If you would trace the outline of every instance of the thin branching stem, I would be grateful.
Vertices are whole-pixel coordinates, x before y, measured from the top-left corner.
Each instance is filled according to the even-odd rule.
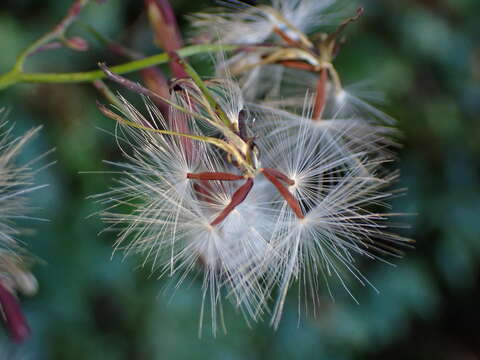
[[[106,77],[105,73],[101,70],[97,70],[82,72],[54,73],[29,73],[12,69],[12,70],[0,76],[0,90],[5,89],[17,83],[73,83],[92,82]],[[156,65],[167,63],[171,59],[167,53],[163,53],[132,61],[123,64],[111,67],[112,71],[117,74],[125,74],[133,72]],[[183,57],[187,57],[198,54],[202,54],[226,51],[232,51],[238,48],[238,45],[200,44],[202,45],[194,45],[185,47],[177,51],[178,55]]]
[[[21,73],[25,62],[28,57],[34,53],[43,46],[53,41],[61,39],[64,37],[65,33],[71,24],[76,20],[82,9],[82,8],[88,4],[90,0],[76,0],[72,5],[69,10],[67,14],[62,21],[49,32],[44,35],[30,45],[23,51],[18,56],[12,71]]]

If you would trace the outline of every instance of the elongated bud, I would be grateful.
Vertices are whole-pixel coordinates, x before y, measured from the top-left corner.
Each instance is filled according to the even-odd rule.
[[[244,184],[233,194],[230,202],[218,216],[211,222],[210,226],[216,226],[222,222],[234,209],[244,201],[250,192],[254,184],[253,178],[248,178]]]
[[[75,51],[86,51],[89,49],[89,45],[87,41],[84,39],[80,37],[76,36],[77,37],[68,38],[63,41],[63,44],[69,48]]]
[[[6,289],[0,281],[0,302],[1,308],[6,325],[11,337],[15,342],[19,343],[24,341],[30,334],[30,330],[26,320],[23,314],[19,303],[13,294],[12,294]]]
[[[167,0],[145,0],[148,16],[152,27],[154,31],[155,39],[157,45],[165,49],[177,49],[182,47],[182,42],[173,10]]]
[[[160,69],[153,67],[143,69],[140,73],[145,84],[150,90],[158,94],[165,99],[170,97],[168,81],[162,73]],[[167,118],[169,117],[169,106],[164,102],[154,99],[153,100],[163,115]]]
[[[145,4],[150,22],[151,25],[154,31],[155,41],[157,45],[168,51],[174,51],[182,47],[183,43],[175,16],[172,8],[168,1],[169,0],[145,0]],[[175,77],[183,78],[188,76],[181,66],[171,61],[170,66]]]

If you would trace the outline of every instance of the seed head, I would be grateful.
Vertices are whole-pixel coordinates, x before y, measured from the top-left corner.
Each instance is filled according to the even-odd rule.
[[[44,186],[34,186],[33,177],[36,171],[31,169],[35,160],[22,165],[17,164],[19,154],[25,145],[41,128],[31,130],[21,137],[13,138],[12,133],[13,127],[8,127],[7,123],[3,121],[0,125],[1,132],[0,137],[0,308],[3,313],[5,322],[14,341],[21,342],[29,335],[29,329],[15,294],[33,295],[37,290],[37,283],[29,268],[33,260],[16,238],[22,231],[15,222],[19,219],[28,218],[29,208],[27,204],[27,194]]]

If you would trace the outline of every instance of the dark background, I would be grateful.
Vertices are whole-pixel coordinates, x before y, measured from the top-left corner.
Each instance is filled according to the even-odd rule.
[[[110,174],[83,174],[78,172],[109,170],[101,161],[121,158],[112,137],[98,129],[112,130],[114,124],[100,115],[94,101],[100,97],[90,85],[18,85],[0,92],[0,106],[10,110],[9,120],[16,123],[18,133],[40,124],[45,125],[42,133],[23,155],[28,158],[54,147],[56,164],[41,173],[37,181],[52,184],[47,190],[35,192],[33,204],[42,208],[37,213],[51,222],[24,224],[35,229],[35,234],[22,237],[29,249],[45,262],[34,268],[41,289],[34,298],[22,300],[33,331],[31,339],[18,349],[0,341],[0,358],[55,359],[446,359],[480,360],[480,271],[480,179],[479,165],[480,141],[480,0],[364,0],[366,15],[348,29],[349,41],[338,58],[337,66],[346,84],[367,79],[373,88],[384,92],[389,100],[382,108],[397,119],[404,136],[398,162],[402,175],[398,186],[408,188],[407,194],[395,200],[394,210],[418,214],[405,219],[410,227],[402,233],[417,240],[417,246],[393,267],[378,263],[367,264],[362,268],[381,293],[353,284],[353,290],[360,302],[358,306],[341,291],[337,291],[334,303],[326,295],[317,320],[304,316],[298,324],[296,291],[291,291],[280,328],[275,332],[264,323],[247,328],[241,316],[226,306],[228,334],[212,338],[206,330],[202,339],[197,338],[200,301],[199,281],[194,281],[173,296],[167,281],[149,277],[148,269],[134,271],[141,259],[125,259],[119,254],[111,258],[113,234],[97,234],[103,228],[97,217],[86,218],[100,208],[86,196],[105,191],[111,182]],[[65,13],[71,1],[2,0],[0,4],[0,72],[8,71],[19,51],[44,32],[52,28]],[[99,32],[150,55],[162,50],[154,48],[142,1],[110,0],[104,5],[91,4],[83,13],[80,21],[94,26]],[[92,46],[86,54],[62,50],[38,55],[28,63],[28,68],[38,71],[74,71],[94,69],[99,59],[114,64],[122,61],[104,50],[78,23],[68,33],[85,36]],[[188,25],[182,16],[214,2],[173,0],[184,34]],[[211,69],[205,59],[196,59],[203,74],[209,74]]]

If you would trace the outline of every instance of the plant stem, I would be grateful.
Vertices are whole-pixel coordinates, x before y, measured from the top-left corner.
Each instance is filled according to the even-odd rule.
[[[211,107],[213,111],[217,112],[223,122],[227,126],[231,126],[232,124],[223,110],[215,100],[211,94],[208,88],[197,72],[185,61],[175,52],[170,52],[170,56],[173,62],[178,64],[188,76],[190,76],[193,81],[198,87],[207,101]]]
[[[41,37],[25,49],[18,57],[14,66],[13,71],[16,73],[21,73],[26,59],[44,45],[52,41],[59,39],[63,37],[68,27],[75,21],[83,7],[88,4],[89,0],[76,0],[72,5],[64,19],[51,31],[47,33]]]
[[[102,70],[97,70],[82,72],[60,73],[27,73],[15,68],[10,71],[0,76],[0,90],[7,88],[17,83],[71,83],[90,82],[107,77]],[[126,74],[152,66],[167,63],[170,59],[167,53],[159,54],[111,67],[110,69],[117,74]],[[188,57],[197,54],[225,51],[231,51],[236,49],[240,46],[234,45],[201,44],[197,45],[188,46],[178,50],[177,53],[183,57]]]

